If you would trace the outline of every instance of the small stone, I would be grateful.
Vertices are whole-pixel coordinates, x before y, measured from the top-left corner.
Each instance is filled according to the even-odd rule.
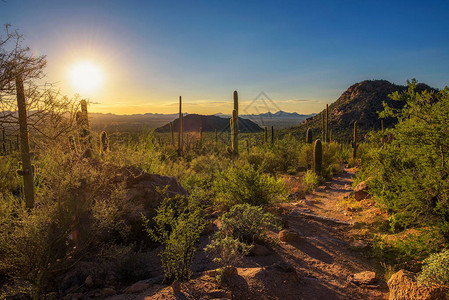
[[[290,243],[300,242],[301,238],[300,234],[296,231],[289,229],[285,229],[279,232],[279,240],[283,242]]]
[[[267,256],[272,254],[272,253],[266,246],[258,244],[254,244],[252,248],[250,249],[250,253],[255,256]]]
[[[368,191],[368,187],[365,181],[364,182],[360,182],[355,188],[353,192],[355,200],[360,201],[365,199],[369,197]]]
[[[116,294],[116,293],[115,289],[108,287],[107,288],[103,288],[100,293],[101,297],[105,298],[106,297],[111,296]]]
[[[365,271],[351,275],[349,275],[347,279],[349,281],[347,282],[353,283],[357,285],[369,285],[374,283],[376,279],[376,275],[375,272],[369,271]]]
[[[94,286],[94,281],[92,275],[90,275],[86,277],[85,282],[86,287],[90,288]]]
[[[150,286],[151,285],[143,281],[141,281],[136,283],[135,283],[126,289],[125,288],[125,293],[129,294],[138,293],[139,293],[149,288]]]
[[[352,242],[351,242],[349,246],[350,249],[353,250],[359,251],[364,250],[368,247],[368,244],[365,242],[361,240],[356,240]]]

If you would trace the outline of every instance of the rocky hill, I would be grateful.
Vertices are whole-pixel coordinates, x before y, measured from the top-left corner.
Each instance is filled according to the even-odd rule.
[[[359,132],[361,138],[368,132],[372,130],[379,130],[381,127],[381,122],[378,116],[378,112],[382,111],[383,107],[382,103],[386,102],[390,107],[400,108],[405,104],[400,102],[391,100],[388,95],[396,91],[402,92],[407,89],[407,86],[397,85],[385,80],[367,80],[350,86],[334,103],[329,105],[329,127],[332,131],[333,140],[346,141],[350,139],[352,135],[353,122],[357,121]],[[301,124],[286,131],[300,137],[305,135],[307,128],[311,128],[313,132],[314,137],[321,136],[322,113],[317,114],[317,115],[307,119]],[[389,118],[384,120],[384,127],[390,127],[394,125],[397,120]],[[417,91],[430,90],[436,90],[424,84],[417,84]]]
[[[230,131],[230,118],[223,118],[213,115],[206,115],[190,114],[184,116],[184,132],[196,132],[200,130],[201,127],[204,132],[212,132],[216,130],[220,132],[225,131]],[[258,125],[250,120],[241,118],[239,116],[239,131],[243,133],[247,133],[260,132],[264,130]],[[168,124],[156,129],[155,132],[169,132],[170,130],[169,124]],[[174,131],[177,132],[179,127],[179,119],[173,120]]]

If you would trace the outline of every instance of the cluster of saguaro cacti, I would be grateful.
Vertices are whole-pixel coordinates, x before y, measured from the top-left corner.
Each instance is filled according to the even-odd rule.
[[[318,175],[321,175],[322,167],[322,155],[323,157],[322,144],[321,142],[318,138],[315,142],[313,152],[313,168],[314,172]]]
[[[232,114],[232,118],[230,119],[231,139],[231,147],[232,148],[228,149],[228,153],[235,157],[236,155],[237,157],[239,153],[238,146],[238,136],[239,132],[238,115],[238,94],[235,90],[233,95],[234,101],[234,108]]]
[[[25,203],[26,208],[31,209],[34,205],[34,196],[33,167],[31,164],[31,158],[29,148],[27,121],[26,103],[23,82],[22,78],[19,76],[17,76],[16,81],[17,103],[18,107],[19,129],[20,135],[22,168],[16,172],[23,177],[23,183]]]
[[[178,122],[179,120],[178,129],[178,151],[181,153],[183,150],[183,123],[182,104],[182,98],[180,95],[179,100],[179,117]]]
[[[358,144],[357,143],[357,121],[354,122],[353,137],[353,141],[352,139],[351,145],[353,149],[353,159],[356,159],[357,153]]]
[[[306,143],[311,144],[313,143],[313,139],[312,130],[311,128],[308,128],[306,134]]]
[[[102,131],[100,135],[100,153],[103,154],[107,153],[109,150],[109,139],[107,133],[104,131]]]

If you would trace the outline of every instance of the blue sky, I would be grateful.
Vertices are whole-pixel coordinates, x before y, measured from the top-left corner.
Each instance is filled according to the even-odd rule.
[[[443,88],[449,80],[449,1],[264,1],[36,1],[6,0],[0,3],[0,19],[3,24],[9,23],[24,35],[25,41],[35,52],[48,55],[47,81],[58,82],[62,92],[71,95],[78,92],[67,79],[71,68],[79,61],[93,61],[105,75],[104,84],[94,92],[81,96],[90,98],[94,103],[90,110],[117,113],[176,112],[177,96],[182,95],[185,100],[185,110],[190,113],[229,113],[232,109],[232,91],[238,89],[243,107],[263,90],[282,110],[303,113],[319,112],[328,103],[335,101],[350,85],[368,79],[385,79],[398,84],[405,84],[406,80],[413,78],[437,88]]]

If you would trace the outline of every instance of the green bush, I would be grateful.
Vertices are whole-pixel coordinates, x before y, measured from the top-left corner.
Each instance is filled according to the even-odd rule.
[[[215,236],[211,241],[204,249],[206,252],[211,253],[214,258],[213,261],[224,267],[228,266],[232,266],[239,262],[243,257],[243,256],[248,254],[251,247],[238,239],[231,236],[226,236],[222,237],[221,234]]]
[[[238,240],[247,244],[252,244],[256,242],[270,242],[266,234],[266,230],[271,229],[279,229],[280,226],[276,218],[271,214],[264,211],[261,207],[248,204],[239,204],[232,207],[229,212],[226,212],[221,218],[222,225],[216,236],[222,238],[229,236],[238,239]]]
[[[179,281],[186,281],[190,279],[191,273],[190,267],[196,250],[195,245],[205,225],[204,217],[200,209],[189,204],[187,199],[178,195],[172,198],[167,198],[162,201],[156,211],[157,213],[153,220],[155,224],[154,229],[150,224],[149,220],[143,217],[146,228],[149,235],[153,240],[162,244],[163,249],[160,255],[164,271],[165,277],[168,282]]]
[[[428,258],[424,260],[422,270],[418,276],[418,282],[425,285],[440,285],[449,288],[449,248],[438,253],[432,254]]]
[[[302,179],[304,187],[306,193],[312,193],[315,187],[318,186],[319,182],[319,176],[315,174],[315,172],[311,170],[309,170],[303,175]]]
[[[280,180],[278,180],[267,174],[262,174],[251,165],[247,163],[240,166],[233,166],[226,171],[221,173],[219,177],[214,182],[214,189],[216,192],[216,199],[217,203],[229,207],[231,207],[236,204],[248,203],[254,205],[260,205],[282,201],[286,200],[287,194],[284,183]]]

